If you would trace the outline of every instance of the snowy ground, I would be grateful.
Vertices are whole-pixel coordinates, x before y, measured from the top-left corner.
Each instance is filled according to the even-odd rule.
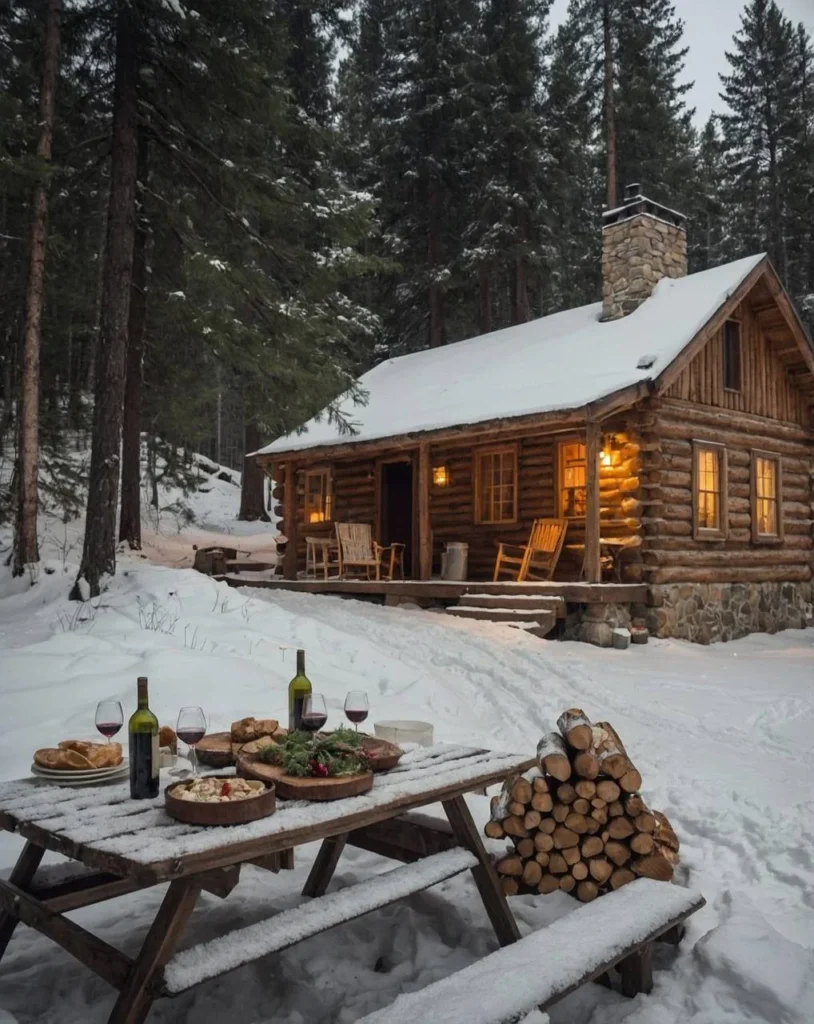
[[[25,776],[34,748],[70,736],[92,738],[95,702],[113,694],[132,710],[137,674],[150,677],[152,705],[162,723],[172,723],[181,704],[201,703],[218,729],[244,714],[285,717],[285,687],[294,670],[294,647],[306,648],[311,681],[327,696],[332,722],[339,723],[345,691],[363,686],[370,694],[372,718],[419,718],[434,722],[437,739],[532,751],[539,736],[565,707],[576,705],[615,724],[643,773],[646,800],[669,815],[683,843],[680,876],[705,893],[709,906],[693,919],[681,950],[658,949],[654,994],[630,1001],[593,985],[579,991],[551,1011],[552,1024],[747,1024],[809,1024],[814,1018],[814,797],[811,785],[809,743],[814,727],[814,630],[765,635],[707,648],[665,640],[619,653],[572,643],[544,642],[493,624],[456,621],[443,615],[300,594],[237,592],[192,572],[125,557],[109,591],[90,607],[65,600],[79,551],[60,558],[52,548],[50,569],[35,588],[0,574],[0,778]],[[324,934],[272,959],[244,968],[175,1000],[156,1003],[150,1021],[218,1024],[228,1017],[250,1024],[347,1024],[393,999],[400,990],[420,988],[494,949],[494,938],[468,875]],[[111,988],[46,940],[21,926],[0,968],[0,1007],[23,1024],[102,1024],[114,1002]],[[193,916],[191,933],[196,941],[294,905],[316,848],[298,850],[296,871],[273,876],[248,868],[238,889],[224,902],[207,896]],[[77,913],[75,919],[133,955],[162,895],[160,888]],[[577,906],[568,896],[512,899],[522,930],[536,928]],[[341,860],[335,885],[390,867],[380,858],[351,849]],[[0,868],[9,868],[21,845],[16,836],[0,834]],[[475,797],[472,811],[484,821],[487,801]],[[191,543],[185,532],[173,541],[179,553]]]

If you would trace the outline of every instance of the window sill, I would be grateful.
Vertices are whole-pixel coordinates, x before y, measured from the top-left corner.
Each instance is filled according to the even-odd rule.
[[[777,535],[758,535],[760,534],[752,536],[752,543],[756,545],[778,546],[783,544],[784,537]]]
[[[693,535],[694,541],[705,542],[721,542],[727,540],[727,535],[722,531],[703,528],[696,528]]]
[[[722,389],[725,393],[736,394],[740,395],[744,393],[742,388],[734,388],[723,386]]]

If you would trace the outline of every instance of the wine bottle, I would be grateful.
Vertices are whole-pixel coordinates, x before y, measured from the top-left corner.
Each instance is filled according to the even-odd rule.
[[[159,727],[157,718],[148,707],[148,681],[146,677],[139,677],[137,682],[138,692],[138,707],[129,720],[128,728],[129,736],[130,786],[131,799],[144,799],[157,797],[159,792],[159,768],[160,764],[159,743]]]
[[[302,730],[302,716],[305,699],[311,694],[312,690],[311,684],[305,673],[305,650],[297,649],[297,672],[289,684],[288,690],[289,704],[289,732]]]

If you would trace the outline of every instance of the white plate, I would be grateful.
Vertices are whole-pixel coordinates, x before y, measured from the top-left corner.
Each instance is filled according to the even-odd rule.
[[[61,778],[69,777],[76,778],[88,778],[107,777],[123,773],[128,770],[128,763],[126,758],[118,765],[105,768],[83,769],[76,770],[66,769],[56,769],[44,768],[32,762],[31,771],[44,777]]]
[[[35,771],[33,766],[32,773],[35,777],[50,785],[72,787],[99,785],[116,782],[122,783],[128,778],[129,772],[119,772],[98,777],[88,778],[76,778],[74,773],[64,772],[58,777],[42,775],[39,771]]]

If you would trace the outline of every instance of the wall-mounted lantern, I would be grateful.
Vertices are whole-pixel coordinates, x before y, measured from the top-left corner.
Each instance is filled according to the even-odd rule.
[[[449,485],[449,475],[447,467],[444,465],[434,466],[432,470],[432,476],[433,486],[438,487],[445,487]]]

